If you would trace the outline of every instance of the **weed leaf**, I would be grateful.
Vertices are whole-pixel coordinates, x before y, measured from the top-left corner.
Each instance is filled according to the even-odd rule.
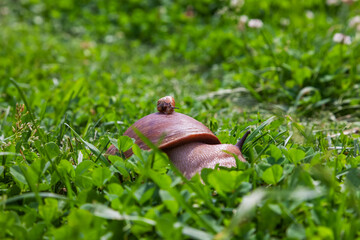
[[[277,184],[280,180],[282,176],[283,170],[283,169],[280,165],[276,164],[265,170],[262,176],[262,178],[266,183],[271,184]]]

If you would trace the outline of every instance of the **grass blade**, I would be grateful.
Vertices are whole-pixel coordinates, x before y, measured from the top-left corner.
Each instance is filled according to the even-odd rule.
[[[102,155],[102,152],[101,152],[92,144],[88,142],[81,138],[81,136],[73,129],[66,123],[64,123],[74,134],[84,145],[88,147],[91,151],[92,152],[98,157],[96,158],[100,158],[100,159],[105,166],[109,167],[110,165],[109,161]]]
[[[116,220],[120,221],[123,220],[139,222],[145,223],[150,225],[155,226],[156,222],[150,219],[138,216],[133,216],[119,213],[119,212],[102,204],[84,204],[79,208],[84,209],[90,211],[93,215],[102,218],[110,220]]]
[[[36,198],[36,195],[34,192],[28,192],[30,193],[26,193],[12,197],[8,199],[4,200],[0,202],[0,205],[5,205],[21,200]],[[49,192],[41,192],[36,194],[38,195],[38,196],[42,198],[55,198],[60,200],[71,201],[71,199],[62,195],[57,194]]]
[[[243,146],[244,152],[248,151],[249,148],[251,148],[248,143],[253,141],[260,131],[262,130],[273,121],[274,121],[276,117],[274,116],[271,117],[265,121],[258,127],[253,131],[250,134],[246,139]],[[253,143],[252,146],[254,145]]]

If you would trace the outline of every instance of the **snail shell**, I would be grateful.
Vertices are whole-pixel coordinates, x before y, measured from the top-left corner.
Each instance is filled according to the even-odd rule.
[[[236,160],[232,154],[236,155],[240,161],[245,161],[240,149],[248,133],[243,138],[237,145],[226,144],[222,144],[219,140],[205,125],[194,119],[186,115],[179,113],[173,111],[175,107],[175,100],[165,97],[159,100],[158,105],[159,113],[154,113],[141,118],[125,131],[124,135],[128,136],[135,139],[135,143],[142,149],[148,150],[149,148],[138,136],[133,129],[136,128],[147,138],[167,154],[169,158],[180,171],[189,179],[204,168],[213,168],[217,165],[227,167],[236,167]],[[113,144],[108,150],[106,154],[116,154],[118,151]],[[127,158],[133,154],[131,149],[124,153]]]

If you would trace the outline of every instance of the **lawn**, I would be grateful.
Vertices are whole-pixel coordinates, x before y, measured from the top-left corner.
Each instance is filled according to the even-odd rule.
[[[0,2],[0,239],[285,239],[360,239],[360,54],[360,1],[350,0],[260,0],[141,1],[93,0],[6,0]],[[242,151],[247,163],[240,162],[233,168],[204,169],[190,180],[184,178],[163,153],[153,146],[151,151],[140,150],[137,145],[123,135],[126,129],[143,116],[155,112],[157,99],[167,95],[175,96],[177,112],[188,115],[203,123],[224,143],[235,144],[247,131],[251,131]],[[127,159],[120,156],[106,156],[105,152],[112,142],[123,152],[131,148],[135,154]]]

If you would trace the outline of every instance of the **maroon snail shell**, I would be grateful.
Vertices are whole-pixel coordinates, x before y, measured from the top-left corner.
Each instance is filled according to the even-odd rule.
[[[220,144],[219,139],[204,125],[198,121],[184,114],[174,112],[171,114],[153,113],[142,118],[137,121],[131,126],[123,134],[135,139],[135,143],[141,148],[146,150],[150,148],[137,136],[133,129],[133,127],[137,129],[154,144],[156,145],[160,143],[159,148],[164,149],[172,148],[181,145],[191,142],[200,142],[210,144]],[[126,157],[130,156],[133,153],[127,152]]]
[[[245,134],[236,145],[226,144],[221,144],[219,140],[205,125],[194,119],[184,114],[174,112],[175,106],[175,100],[170,96],[166,96],[158,101],[157,107],[159,112],[148,115],[142,118],[137,121],[125,131],[124,135],[134,139],[136,144],[142,149],[149,150],[149,148],[133,130],[136,129],[155,145],[165,152],[173,163],[182,173],[188,179],[192,178],[196,173],[200,173],[203,168],[213,168],[217,165],[225,167],[236,167],[235,155],[241,161],[246,161],[242,155],[241,150],[246,138],[250,132],[246,132]],[[118,154],[117,148],[113,144],[105,153],[113,155]],[[126,158],[130,157],[133,154],[131,149],[124,153]]]

